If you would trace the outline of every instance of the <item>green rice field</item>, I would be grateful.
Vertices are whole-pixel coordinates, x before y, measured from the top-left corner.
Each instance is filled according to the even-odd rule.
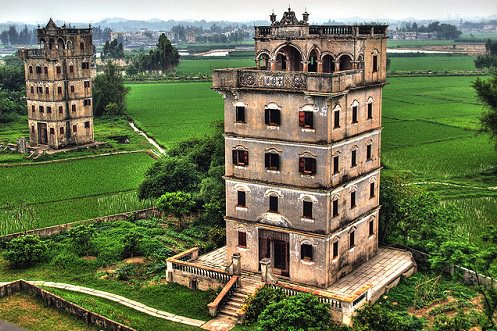
[[[474,63],[474,57],[461,55],[430,55],[426,56],[406,57],[391,56],[391,64],[388,72],[393,72],[397,73],[418,71],[425,72],[431,71],[434,72],[455,72],[472,71],[476,70]]]
[[[35,227],[42,227],[66,223],[150,207],[151,203],[147,201],[141,202],[136,196],[136,189],[143,179],[145,172],[154,161],[147,153],[133,153],[65,161],[12,167],[0,167],[0,178],[2,178],[2,188],[0,192],[0,233],[9,233],[22,230],[21,225],[17,223],[14,214],[18,211],[15,207],[26,205],[32,211]]]
[[[128,112],[136,123],[163,146],[169,147],[179,141],[193,137],[200,137],[211,131],[211,122],[223,119],[223,97],[210,89],[211,82],[180,82],[173,83],[128,84],[131,89],[128,98]]]
[[[203,76],[211,74],[212,70],[224,68],[253,67],[255,64],[253,57],[243,57],[239,58],[235,57],[231,58],[227,57],[225,58],[215,58],[197,59],[193,60],[189,59],[182,59],[179,64],[176,71],[177,75],[203,75]]]

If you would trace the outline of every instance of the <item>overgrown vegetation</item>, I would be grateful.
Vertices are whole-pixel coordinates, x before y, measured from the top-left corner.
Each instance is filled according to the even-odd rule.
[[[480,120],[481,126],[481,131],[484,132],[490,133],[493,138],[497,140],[497,70],[496,68],[489,79],[485,80],[478,78],[474,81],[472,85],[476,92],[478,100],[482,103],[486,110],[481,116]],[[495,49],[496,54],[494,55],[497,59],[497,41],[495,45]],[[496,150],[497,148],[497,141],[496,142]]]
[[[93,83],[93,95],[94,105],[93,109],[96,116],[107,115],[111,116],[122,115],[126,110],[126,95],[130,92],[128,88],[124,86],[124,80],[118,67],[110,61],[108,61],[104,69],[103,74],[97,75]]]
[[[0,123],[5,123],[14,121],[19,114],[26,114],[25,89],[24,68],[19,59],[13,57],[5,59],[6,63],[4,66],[0,65]]]
[[[162,33],[159,38],[158,42],[155,49],[150,50],[148,54],[140,54],[132,59],[132,63],[128,67],[126,71],[128,75],[134,75],[140,72],[147,71],[161,71],[164,73],[171,70],[178,65],[180,56],[176,48],[171,43],[164,33]]]

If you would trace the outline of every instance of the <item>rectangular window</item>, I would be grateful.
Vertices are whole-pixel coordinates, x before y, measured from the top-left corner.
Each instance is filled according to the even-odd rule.
[[[312,245],[306,244],[302,244],[301,247],[301,260],[310,261],[314,260],[313,259],[313,252]]]
[[[42,72],[42,70],[40,66],[37,66],[36,68],[36,72],[37,74],[41,74]]]
[[[72,104],[71,107],[72,112],[76,112],[76,105],[74,104]]]
[[[355,231],[351,231],[349,234],[349,249],[351,249],[355,247]]]
[[[233,160],[233,164],[241,166],[247,166],[249,163],[249,158],[248,151],[240,150],[233,150],[232,153]]]
[[[369,225],[369,236],[375,235],[374,234],[374,219],[372,220],[370,220]]]
[[[275,126],[279,126],[281,123],[280,114],[280,110],[278,109],[265,109],[265,124],[268,125]]]
[[[333,174],[338,174],[339,172],[339,157],[338,155],[333,157]]]
[[[366,158],[367,160],[371,160],[372,158],[372,146],[370,143],[368,146],[367,144]]]
[[[73,133],[76,133],[77,131],[77,125],[73,125],[72,129]]]
[[[48,114],[51,114],[52,111],[51,106],[47,106],[47,108],[46,109]]]
[[[43,87],[39,86],[37,88],[37,93],[39,94],[43,94]]]
[[[73,93],[74,93],[75,89],[74,85],[71,85],[70,88],[70,92]]]
[[[82,52],[85,48],[85,46],[84,42],[80,42],[80,49]]]
[[[89,62],[82,62],[82,69],[89,69]]]
[[[274,196],[270,196],[269,199],[269,212],[277,213],[278,211],[278,197]]]
[[[367,113],[367,117],[368,119],[372,119],[373,117],[373,103],[371,102],[372,103],[368,103]]]
[[[33,94],[34,94],[34,88],[32,85],[30,88],[30,93]]]
[[[338,199],[337,199],[333,201],[333,217],[335,217],[339,215],[339,206]]]
[[[373,68],[372,67],[373,71],[373,72],[377,72],[378,70],[378,57],[377,55],[373,55],[373,64],[372,62]]]
[[[351,167],[353,167],[357,166],[357,150],[353,150],[352,152],[351,159]]]
[[[63,135],[64,133],[64,127],[60,127],[59,130],[60,134]]]
[[[72,65],[69,66],[69,71],[70,73],[74,73],[74,66]]]
[[[89,88],[90,86],[90,81],[84,81],[84,88]]]
[[[337,258],[339,253],[339,244],[338,240],[334,242],[333,243],[333,259]]]
[[[39,106],[39,112],[42,113],[44,112],[44,107],[43,106]]]
[[[44,74],[47,75],[48,75],[48,67],[44,67]]]
[[[312,175],[316,173],[316,158],[302,157],[300,158],[299,159],[299,172],[305,174]]]
[[[340,114],[339,110],[335,110],[334,113],[334,128],[339,128],[340,126]]]
[[[370,184],[370,199],[371,199],[375,197],[375,183],[373,182],[371,183]]]
[[[353,209],[356,207],[356,192],[354,191],[355,192],[351,192],[350,197],[351,201],[350,199],[350,208]]]
[[[312,219],[312,215],[313,203],[309,201],[303,201],[303,217],[306,218]]]
[[[280,168],[279,155],[275,153],[266,153],[265,156],[265,168],[269,170],[279,170]]]
[[[45,94],[47,94],[48,96],[49,92],[49,87],[45,87]]]
[[[58,95],[62,95],[62,87],[58,86],[60,87],[57,87],[57,91]]]
[[[244,191],[237,191],[237,206],[242,207],[246,207],[246,192]]]
[[[90,123],[91,122],[87,121],[84,123],[84,127],[88,129],[89,127],[90,129]]]
[[[358,123],[358,106],[353,106],[352,109],[352,123]]]
[[[59,114],[62,114],[63,112],[63,106],[59,106],[58,109]]]
[[[33,67],[31,66],[29,66],[29,73],[32,74],[33,72]]]
[[[238,246],[241,247],[247,247],[246,238],[246,232],[240,231],[238,231]]]
[[[34,133],[35,131],[35,127],[33,126],[31,126],[31,132]]]
[[[237,106],[236,109],[236,122],[243,123],[245,123],[245,107],[241,106]]]
[[[299,126],[303,128],[306,128],[313,129],[313,112],[307,111],[300,111],[299,114]]]
[[[35,111],[35,107],[33,104],[31,107],[33,114]]]
[[[54,135],[55,133],[55,129],[54,128],[50,128],[50,135]]]
[[[56,72],[57,74],[61,74],[61,66],[56,66]]]

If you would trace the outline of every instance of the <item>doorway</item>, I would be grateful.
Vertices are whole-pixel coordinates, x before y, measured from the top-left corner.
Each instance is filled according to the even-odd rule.
[[[288,277],[289,275],[289,235],[285,233],[259,229],[259,260],[265,258],[269,258],[274,272],[276,274]]]
[[[38,143],[41,144],[48,144],[48,140],[47,125],[46,123],[38,123]]]

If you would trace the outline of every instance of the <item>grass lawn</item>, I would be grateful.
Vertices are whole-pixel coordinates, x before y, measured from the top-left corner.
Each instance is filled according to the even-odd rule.
[[[6,321],[16,325],[16,326],[32,330],[47,331],[88,331],[99,330],[95,327],[90,327],[83,321],[73,316],[58,310],[52,307],[47,307],[35,297],[27,294],[18,293],[7,297],[0,298],[0,320]]]
[[[420,71],[425,72],[429,71],[438,72],[471,71],[476,70],[474,63],[474,57],[468,56],[462,56],[456,55],[452,56],[446,55],[425,55],[427,56],[408,57],[391,56],[391,64],[388,72],[393,72],[397,73],[402,72]]]
[[[156,139],[161,145],[168,147],[180,141],[193,137],[201,137],[212,130],[211,123],[223,119],[223,100],[221,96],[210,89],[211,82],[180,82],[173,83],[128,84],[131,89],[127,100],[129,113],[139,126]]]
[[[13,222],[11,207],[19,207],[21,203],[27,204],[33,210],[36,227],[42,227],[70,222],[149,207],[150,203],[137,201],[136,190],[143,179],[145,172],[154,161],[147,153],[139,153],[105,156],[75,160],[65,160],[61,162],[54,163],[32,164],[24,166],[8,167],[0,167],[0,176],[3,180],[0,192],[0,206],[5,206],[0,212],[0,233],[7,233],[20,231],[19,225]]]
[[[45,289],[71,302],[115,321],[131,327],[137,330],[148,330],[153,331],[160,330],[183,331],[201,330],[202,329],[190,326],[169,321],[161,319],[145,314],[124,306],[118,303],[112,302],[108,300],[70,291],[47,288]]]

